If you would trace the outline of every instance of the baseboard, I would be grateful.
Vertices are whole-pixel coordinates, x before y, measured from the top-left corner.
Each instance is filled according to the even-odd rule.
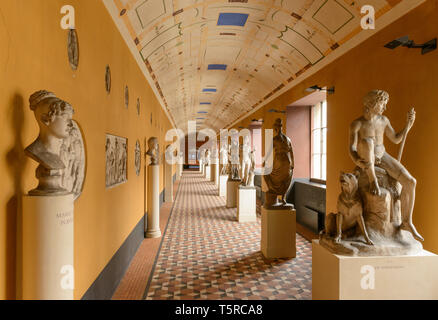
[[[144,239],[144,233],[145,221],[143,216],[127,238],[99,275],[83,296],[81,300],[110,300],[112,297],[129,266],[132,259],[135,255],[141,243]]]

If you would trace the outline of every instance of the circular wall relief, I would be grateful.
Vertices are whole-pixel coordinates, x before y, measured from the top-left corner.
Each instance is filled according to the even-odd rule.
[[[141,165],[141,149],[139,140],[136,141],[135,152],[135,165],[136,175],[138,176],[140,175]]]
[[[108,94],[110,93],[111,89],[111,73],[110,66],[108,65],[106,66],[105,81],[105,87]]]
[[[69,29],[67,46],[69,62],[72,69],[73,70],[77,70],[79,62],[79,47],[77,33],[75,29]]]
[[[140,100],[141,99],[137,98],[137,112],[139,116],[140,114]]]
[[[70,129],[69,136],[63,140],[60,151],[60,156],[65,165],[65,169],[62,172],[61,186],[65,189],[73,193],[75,200],[81,195],[85,178],[85,169],[86,165],[85,148],[83,140],[83,135],[80,128],[75,120],[72,120],[72,125]]]
[[[125,107],[128,108],[129,106],[129,89],[127,85],[125,88],[125,96],[124,94],[125,100]]]

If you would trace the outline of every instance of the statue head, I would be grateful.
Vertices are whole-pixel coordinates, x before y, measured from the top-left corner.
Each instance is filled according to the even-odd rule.
[[[282,131],[282,129],[283,125],[282,120],[281,118],[277,118],[275,121],[275,123],[273,125],[274,134],[277,135],[279,135]]]
[[[388,103],[389,99],[389,95],[386,91],[380,90],[371,90],[363,99],[364,109],[364,113],[369,114],[367,113],[382,114],[386,109],[386,104]]]
[[[149,151],[154,151],[158,150],[158,141],[157,137],[152,137],[148,139],[148,145]]]
[[[64,139],[68,137],[72,127],[72,118],[74,111],[70,104],[56,97],[55,94],[44,90],[35,92],[29,99],[30,108],[34,113],[40,129],[40,135],[53,136],[59,139]]]

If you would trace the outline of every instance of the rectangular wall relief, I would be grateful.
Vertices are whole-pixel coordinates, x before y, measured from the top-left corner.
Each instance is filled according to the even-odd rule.
[[[109,134],[106,134],[106,187],[110,188],[126,182],[127,180],[127,138],[120,137]]]

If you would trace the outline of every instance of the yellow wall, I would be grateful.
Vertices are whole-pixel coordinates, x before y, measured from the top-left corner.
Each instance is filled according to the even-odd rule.
[[[438,0],[429,0],[329,65],[248,117],[257,119],[265,115],[270,115],[263,127],[272,128],[272,114],[265,112],[272,108],[284,110],[286,106],[298,100],[307,94],[304,89],[316,84],[323,86],[335,86],[337,93],[328,96],[328,141],[327,212],[334,212],[340,188],[338,182],[340,170],[353,170],[354,166],[348,155],[348,129],[351,122],[362,114],[362,97],[371,89],[382,89],[388,91],[391,95],[386,114],[398,132],[405,126],[408,109],[414,106],[417,112],[417,120],[407,139],[402,162],[418,181],[416,205],[414,213],[414,221],[418,230],[425,238],[424,247],[438,254],[438,238],[436,231],[438,224],[438,200],[436,196],[438,192],[438,171],[436,165],[438,154],[438,50],[423,56],[419,49],[399,48],[393,51],[383,47],[386,43],[407,34],[418,43],[426,42],[438,36]],[[398,148],[386,140],[386,147],[393,156],[397,156]],[[240,127],[245,120],[234,127]]]
[[[71,103],[75,110],[74,118],[79,122],[84,133],[87,152],[87,171],[83,194],[75,203],[75,298],[80,299],[144,214],[144,157],[140,177],[135,176],[134,153],[135,141],[139,139],[144,153],[145,139],[154,136],[160,137],[160,147],[164,144],[164,135],[171,125],[101,1],[97,0],[71,0],[67,2],[59,0],[1,0],[0,5],[0,136],[0,299],[13,299],[20,293],[15,290],[16,272],[16,257],[20,258],[20,234],[16,232],[20,225],[20,196],[36,186],[37,181],[34,175],[36,163],[25,156],[22,150],[35,139],[38,133],[37,124],[28,105],[28,97],[36,90],[45,89],[55,92],[59,97]],[[112,189],[105,189],[105,133],[128,137],[128,182]],[[67,3],[75,7],[80,53],[79,69],[74,72],[70,68],[67,56],[67,31],[60,28],[60,8]],[[108,63],[111,67],[112,79],[112,90],[108,96],[105,89],[105,68]],[[130,88],[130,103],[128,111],[124,106],[124,85]],[[137,117],[136,106],[137,96],[141,101],[141,114]],[[153,125],[149,124],[151,111],[153,115]],[[159,189],[163,189],[162,177]]]

